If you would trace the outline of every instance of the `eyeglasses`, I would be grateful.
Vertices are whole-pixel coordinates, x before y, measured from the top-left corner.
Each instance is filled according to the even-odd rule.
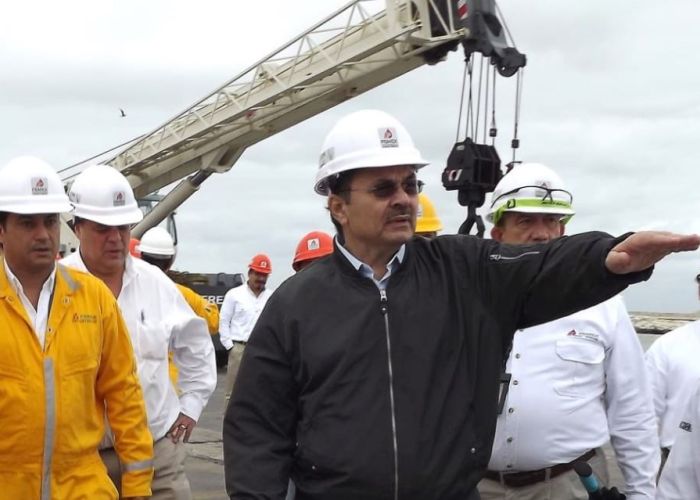
[[[493,207],[497,201],[501,199],[517,193],[526,196],[530,195],[533,198],[539,199],[544,203],[550,203],[556,205],[563,203],[571,205],[573,201],[573,197],[571,193],[562,189],[552,189],[542,186],[531,185],[527,186],[522,186],[510,191],[503,193],[491,203]]]
[[[422,190],[424,185],[423,181],[414,179],[401,182],[386,180],[379,181],[376,185],[369,189],[344,189],[340,192],[361,191],[374,195],[377,199],[386,199],[395,195],[400,188],[409,196],[417,196]]]
[[[110,226],[98,223],[94,223],[95,230],[99,233],[106,233],[115,230],[120,233],[124,233],[130,231],[134,225],[130,224],[127,224],[115,226]]]

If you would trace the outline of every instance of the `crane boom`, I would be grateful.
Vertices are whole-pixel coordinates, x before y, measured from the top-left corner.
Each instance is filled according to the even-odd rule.
[[[116,154],[102,161],[119,170],[127,177],[137,197],[143,197],[179,180],[183,180],[178,187],[161,201],[162,206],[135,228],[136,237],[160,221],[199,188],[199,184],[212,173],[223,173],[230,169],[246,148],[300,122],[422,65],[439,61],[469,35],[464,22],[469,1],[458,0],[385,0],[385,9],[371,13],[366,4],[378,4],[377,0],[352,0],[341,8],[245,70],[210,94],[157,128],[129,143]],[[79,168],[63,179],[67,182],[80,172]]]

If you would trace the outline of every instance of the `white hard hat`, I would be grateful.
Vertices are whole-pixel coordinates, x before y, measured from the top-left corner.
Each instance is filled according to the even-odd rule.
[[[150,229],[143,234],[138,249],[142,254],[158,255],[163,256],[171,256],[175,255],[175,248],[173,240],[171,236],[167,230],[157,226]]]
[[[70,200],[74,207],[73,216],[85,219],[109,226],[118,226],[128,224],[134,224],[142,220],[143,214],[138,207],[133,191],[126,178],[114,168],[106,165],[92,165],[83,170],[74,180],[68,193]]]
[[[536,163],[523,163],[513,168],[511,172],[505,175],[497,185],[492,195],[490,208],[486,218],[490,223],[497,224],[504,212],[508,212],[557,214],[562,216],[562,222],[566,223],[575,213],[572,207],[573,196],[566,188],[561,178],[551,169],[544,165]]]
[[[363,110],[349,114],[337,122],[325,139],[319,161],[319,167],[314,188],[317,193],[324,195],[329,194],[327,179],[340,173],[359,168],[382,167],[405,165],[411,165],[419,168],[429,164],[422,157],[405,127],[394,117],[382,111],[374,110]]]
[[[29,156],[22,156],[12,160],[0,170],[0,212],[7,212],[19,214],[48,214],[70,212],[72,208],[65,193],[61,179],[55,170],[48,164],[42,160]]]

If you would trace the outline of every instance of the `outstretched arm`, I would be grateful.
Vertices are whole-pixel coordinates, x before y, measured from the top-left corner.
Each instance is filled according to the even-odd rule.
[[[700,244],[700,235],[684,235],[667,232],[655,231],[645,231],[632,234],[610,250],[605,261],[605,267],[613,274],[626,274],[646,270],[671,253],[697,250]]]

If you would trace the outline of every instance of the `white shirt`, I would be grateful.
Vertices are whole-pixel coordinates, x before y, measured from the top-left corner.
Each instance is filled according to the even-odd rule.
[[[5,271],[9,282],[18,296],[26,311],[40,345],[43,350],[45,343],[45,336],[50,308],[51,297],[54,289],[56,270],[55,266],[42,287],[36,309],[25,294],[21,283],[11,270],[5,260],[4,262]]]
[[[700,377],[700,321],[695,321],[670,332],[655,341],[646,354],[646,362],[652,389],[656,415],[658,419],[661,446],[671,448],[681,415],[696,387],[696,382]]]
[[[535,470],[571,461],[591,450],[611,441],[626,483],[625,491],[629,500],[654,499],[655,479],[660,459],[659,447],[650,389],[644,366],[643,351],[620,297],[616,297],[603,303],[561,319],[516,332],[506,368],[512,377],[503,413],[499,416],[489,469],[502,472]]]
[[[358,259],[352,254],[342,245],[338,242],[336,237],[336,244],[340,251],[357,271],[367,278],[373,280],[377,287],[381,290],[386,290],[388,283],[388,281],[392,273],[395,272],[403,261],[405,254],[405,244],[402,245],[386,266],[387,272],[379,279],[374,278],[374,271],[372,267]]]
[[[657,500],[693,500],[700,499],[700,384],[696,383],[690,391],[691,394],[684,409],[680,413],[680,417],[676,424],[674,440],[674,445],[662,472],[659,482]]]
[[[198,419],[215,388],[217,378],[214,348],[205,322],[193,312],[173,282],[159,269],[141,260],[127,256],[121,291],[117,300],[129,332],[137,363],[138,373],[144,396],[150,430],[155,440],[163,438],[181,412],[194,420]],[[173,351],[173,360],[178,369],[178,386],[181,392],[179,397],[169,377],[168,351]],[[87,272],[78,250],[61,261],[67,265]]]
[[[260,314],[272,292],[265,288],[257,297],[246,283],[228,291],[224,297],[220,312],[219,334],[222,345],[227,349],[231,349],[234,341],[247,342],[254,326]]]

